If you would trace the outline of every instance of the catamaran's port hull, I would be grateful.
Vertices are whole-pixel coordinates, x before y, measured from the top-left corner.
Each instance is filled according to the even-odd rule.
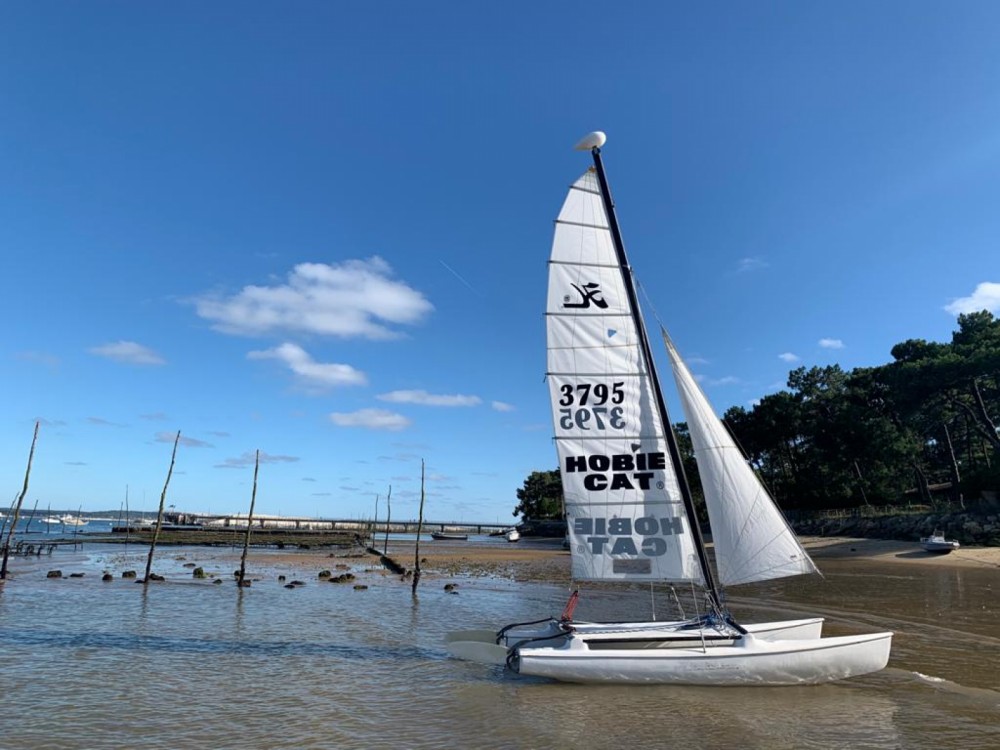
[[[667,637],[699,640],[704,637],[732,636],[736,632],[725,626],[693,625],[691,621],[603,623],[571,622],[573,632],[592,640],[644,639],[654,641]],[[747,624],[741,625],[757,638],[764,640],[813,640],[821,637],[823,618],[806,619]],[[552,620],[538,625],[517,627],[507,631],[501,639],[499,644],[510,647],[526,640],[554,637],[567,632],[557,620]]]
[[[520,673],[575,683],[667,684],[717,686],[762,685],[772,686],[814,684],[843,679],[878,671],[887,665],[893,633],[872,634],[801,640],[763,641],[757,638],[741,639],[743,644],[696,647],[596,649],[590,647],[587,636],[573,636],[559,647],[527,646],[518,649],[515,665]]]

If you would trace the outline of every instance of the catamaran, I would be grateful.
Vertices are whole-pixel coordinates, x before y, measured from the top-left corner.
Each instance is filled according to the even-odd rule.
[[[711,685],[778,685],[819,683],[879,671],[888,663],[892,632],[821,638],[822,618],[742,625],[735,620],[723,602],[722,588],[818,571],[715,413],[664,329],[660,328],[689,428],[704,491],[715,552],[715,570],[710,564],[660,384],[602,160],[603,132],[586,135],[576,148],[591,151],[594,165],[572,185],[557,220],[550,262],[547,313],[547,374],[569,535],[574,580],[597,581],[688,583],[703,588],[707,613],[695,619],[669,622],[581,623],[574,621],[570,604],[561,618],[508,626],[497,630],[458,631],[447,636],[449,651],[455,656],[505,664],[516,672],[571,682],[656,683]]]

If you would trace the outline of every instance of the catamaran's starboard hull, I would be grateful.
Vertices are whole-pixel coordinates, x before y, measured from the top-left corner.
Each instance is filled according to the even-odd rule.
[[[724,626],[693,626],[691,621],[654,621],[648,622],[599,623],[571,622],[573,632],[591,639],[646,639],[675,638],[698,639],[704,636],[715,637],[734,632]],[[744,628],[758,639],[767,640],[813,640],[821,637],[823,618],[809,618],[809,619],[743,624]],[[501,645],[511,647],[525,640],[554,637],[566,633],[558,621],[552,620],[537,625],[516,627],[506,632],[500,641]]]
[[[761,685],[770,686],[814,684],[843,679],[878,671],[887,665],[893,633],[870,634],[806,640],[763,641],[753,637],[745,639],[742,645],[654,649],[591,648],[586,637],[572,637],[559,647],[528,646],[518,649],[515,666],[520,673],[576,683],[667,684],[715,686]]]

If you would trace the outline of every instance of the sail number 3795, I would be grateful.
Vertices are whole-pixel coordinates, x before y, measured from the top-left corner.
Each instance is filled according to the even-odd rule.
[[[568,430],[575,427],[581,430],[595,429],[600,430],[612,429],[619,430],[624,429],[623,407],[617,405],[624,401],[624,381],[618,381],[609,385],[605,383],[595,383],[565,384],[560,387],[561,395],[559,402],[560,407],[559,412],[559,423],[561,428]]]

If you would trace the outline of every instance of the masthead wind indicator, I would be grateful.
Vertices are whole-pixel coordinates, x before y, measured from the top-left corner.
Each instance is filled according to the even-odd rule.
[[[595,131],[588,134],[577,143],[574,148],[577,150],[588,151],[597,148],[601,148],[605,143],[607,139],[605,133],[601,131]]]

